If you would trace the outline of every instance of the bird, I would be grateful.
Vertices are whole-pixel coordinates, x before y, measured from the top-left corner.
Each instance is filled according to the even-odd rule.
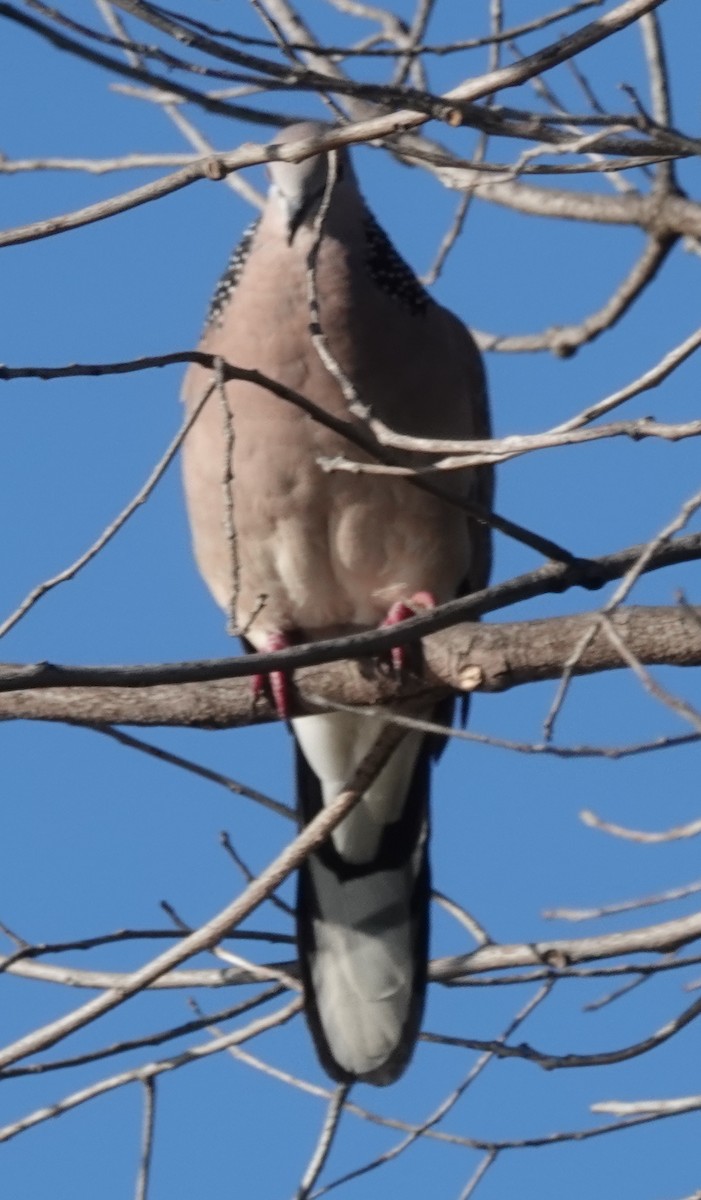
[[[441,475],[442,497],[416,487],[405,476],[323,470],[319,460],[347,456],[370,460],[335,431],[254,381],[226,381],[227,419],[214,393],[206,400],[183,446],[183,478],[195,558],[213,597],[225,611],[233,611],[246,648],[259,652],[370,629],[486,586],[490,569],[490,530],[462,502],[491,505],[492,473],[483,467]],[[363,197],[347,148],[317,153],[296,162],[277,157],[277,149],[330,131],[324,123],[302,122],[284,128],[270,144],[269,190],[259,218],[242,236],[215,291],[199,349],[238,367],[254,369],[308,398],[320,410],[370,433],[363,416],[352,416],[341,380],[343,373],[369,412],[397,432],[425,438],[489,438],[490,424],[484,368],[474,339],[457,316],[433,300],[384,232]],[[299,870],[296,923],[306,1018],[321,1065],[338,1083],[392,1084],[408,1066],[420,1031],[427,985],[430,885],[428,846],[430,774],[446,737],[413,731],[407,733],[359,802]],[[382,719],[338,711],[293,718],[298,814],[305,824],[335,798],[377,737]],[[212,371],[194,362],[186,374],[182,395],[190,412],[212,388]],[[308,294],[309,256],[314,247],[317,322],[337,370],[323,360],[313,336]],[[453,699],[419,714],[450,726]],[[272,681],[278,709],[286,716],[286,679],[277,674]],[[232,570],[232,536],[237,562]]]

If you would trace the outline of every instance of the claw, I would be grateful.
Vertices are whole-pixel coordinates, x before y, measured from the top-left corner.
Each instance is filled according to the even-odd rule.
[[[397,601],[391,606],[381,625],[382,628],[392,626],[412,617],[424,610],[433,608],[437,605],[434,596],[426,590],[414,594],[408,601]],[[393,672],[400,676],[406,673],[409,665],[409,650],[407,646],[399,644],[391,648],[389,655]]]
[[[261,693],[267,692],[280,719],[288,722],[290,714],[290,686],[288,674],[283,671],[276,670],[268,673],[258,673],[252,676],[252,689],[254,702]],[[276,632],[268,635],[260,652],[270,652],[287,648],[292,644],[288,635],[283,632]]]

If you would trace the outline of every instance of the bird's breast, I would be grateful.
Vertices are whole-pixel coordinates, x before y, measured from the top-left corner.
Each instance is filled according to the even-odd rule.
[[[305,451],[268,444],[260,468],[265,474],[265,486],[255,494],[238,491],[234,496],[241,549],[241,586],[239,622],[246,622],[263,592],[269,597],[250,633],[255,645],[275,629],[294,630],[311,639],[353,627],[378,625],[396,600],[409,600],[417,591],[430,591],[439,602],[454,595],[470,564],[463,514],[413,488],[405,479],[322,471],[312,446]]]

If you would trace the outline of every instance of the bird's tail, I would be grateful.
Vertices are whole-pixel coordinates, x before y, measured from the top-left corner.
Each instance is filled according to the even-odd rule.
[[[297,912],[298,940],[307,1018],[322,1066],[339,1082],[359,1080],[381,1085],[391,1083],[402,1073],[412,1054],[421,1023],[426,987],[428,941],[429,868],[427,850],[430,741],[412,732],[402,741],[359,803],[300,870]],[[297,783],[300,812],[305,824],[338,794],[377,736],[377,723],[364,716],[346,713],[302,718],[294,722],[297,745]]]

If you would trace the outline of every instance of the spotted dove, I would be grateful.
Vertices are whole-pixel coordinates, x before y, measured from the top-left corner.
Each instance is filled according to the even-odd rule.
[[[486,585],[489,569],[489,533],[459,506],[462,497],[490,504],[491,478],[485,469],[440,475],[441,485],[457,502],[439,499],[398,476],[323,471],[318,461],[340,455],[368,459],[337,434],[257,384],[232,380],[225,386],[231,417],[229,430],[215,393],[208,399],[184,446],[184,480],[197,564],[215,599],[226,611],[232,602],[232,513],[238,567],[233,608],[248,645],[257,651],[360,631],[411,613],[413,596],[439,603]],[[271,187],[261,217],[243,236],[214,295],[200,348],[239,367],[256,369],[306,396],[328,414],[348,420],[348,405],[334,372],[326,368],[310,333],[307,259],[321,228],[315,274],[319,321],[330,352],[373,415],[398,432],[426,437],[481,438],[490,434],[485,385],[479,353],[462,322],[431,299],[371,214],[360,192],[347,151],[337,151],[335,172],[329,177],[329,157],[323,153],[296,164],[274,159],[269,168]],[[406,736],[360,802],[299,872],[297,932],[307,1018],[321,1063],[334,1080],[389,1084],[403,1072],[412,1054],[421,1024],[427,979],[429,872],[427,850],[430,767],[445,739],[413,732]],[[362,714],[337,713],[293,719],[300,818],[307,822],[339,793],[377,736],[378,722]],[[193,407],[211,383],[211,373],[194,364],[185,379],[184,398]],[[294,142],[320,131],[310,123],[289,127],[275,144]],[[231,504],[225,503],[224,460],[232,443]],[[452,702],[422,715],[450,724]]]

